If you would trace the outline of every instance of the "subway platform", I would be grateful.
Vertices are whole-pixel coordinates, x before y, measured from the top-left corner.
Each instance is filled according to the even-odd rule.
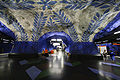
[[[118,57],[117,56],[115,62],[112,62],[109,56],[107,61],[105,61],[98,59],[93,59],[95,60],[85,58],[80,60],[71,58],[70,57],[68,58],[60,51],[56,53],[58,55],[50,55],[49,57],[41,56],[37,57],[39,58],[8,58],[8,57],[4,55],[0,55],[0,80],[120,80],[120,58]]]

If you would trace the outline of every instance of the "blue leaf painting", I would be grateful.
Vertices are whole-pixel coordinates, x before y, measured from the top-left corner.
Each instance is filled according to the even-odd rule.
[[[96,15],[99,19],[100,15],[97,11]]]
[[[72,9],[76,8],[77,4],[76,4],[69,9]]]
[[[46,6],[43,6],[43,10],[47,9],[46,8]]]
[[[70,26],[70,28],[68,30],[70,34],[70,35],[74,41],[77,41],[78,39],[77,35],[76,36],[73,34],[77,34],[76,30],[75,29],[72,22],[71,23],[69,19],[68,19],[63,11],[59,10],[59,13],[53,12],[53,13],[55,16],[55,18],[52,18],[56,21],[54,22],[52,23],[55,23],[56,22],[57,24],[64,27],[65,26]]]
[[[73,5],[68,5],[65,7],[66,9],[71,7]]]
[[[61,16],[64,17],[64,13],[63,11]]]
[[[47,4],[52,5],[53,5],[57,3],[57,1],[51,1]]]
[[[101,8],[106,8],[111,7],[109,5],[105,5],[99,8],[103,9]]]
[[[46,22],[47,18],[48,17],[43,15],[45,14],[42,12],[41,11],[40,16],[36,11],[34,22],[33,26],[34,24],[34,26],[32,30],[33,31],[33,35],[32,40],[35,41],[40,37],[41,31],[43,28]]]
[[[97,2],[94,2],[90,4],[93,6],[95,6],[101,4]]]
[[[52,21],[51,16],[49,19],[51,23]]]
[[[92,17],[95,19],[93,20],[97,20],[97,17],[96,16]]]
[[[68,22],[68,18],[67,17],[66,22]]]
[[[42,17],[45,18],[47,18],[47,16]]]
[[[75,10],[80,8],[81,7],[83,6],[81,5],[80,5],[76,7]]]
[[[45,3],[39,2],[36,3],[39,4],[43,4]]]
[[[56,22],[60,22],[58,19]]]
[[[36,8],[34,6],[30,5],[28,6],[26,7],[28,8]]]
[[[65,21],[66,17],[66,15],[64,18]]]
[[[115,7],[114,9],[115,11],[119,11],[120,9],[119,7]]]
[[[110,11],[110,7],[109,9],[105,10],[104,14],[109,12]]]
[[[81,9],[80,10],[84,8],[88,5],[89,1],[81,1],[83,0],[76,1],[70,0],[69,2],[66,0],[62,0],[64,1],[60,1],[60,3],[64,3],[69,5],[65,6],[65,9],[69,9],[67,8],[75,10],[77,9]]]
[[[93,25],[91,22],[90,25]]]
[[[59,15],[61,15],[61,10],[59,10]]]
[[[89,25],[88,29],[92,28],[91,27],[91,25]]]
[[[81,7],[80,10],[86,7],[86,5],[85,5]]]
[[[44,15],[42,11],[41,13],[41,17]]]
[[[94,23],[94,20],[91,20],[92,23]]]
[[[32,1],[27,1],[26,3],[34,4],[36,2]]]
[[[60,3],[68,3],[68,1],[67,0],[64,0],[60,1]]]

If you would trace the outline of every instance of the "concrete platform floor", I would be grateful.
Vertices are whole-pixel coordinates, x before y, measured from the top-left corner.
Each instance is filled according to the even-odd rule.
[[[87,59],[80,61],[73,60],[67,59],[64,55],[63,57],[62,52],[58,52],[57,55],[53,55],[49,57],[30,58],[26,59],[18,58],[8,58],[4,56],[0,56],[0,80],[120,80],[120,59],[118,58],[115,59],[117,60],[113,63],[109,58],[107,61],[97,60],[90,60],[88,61]]]

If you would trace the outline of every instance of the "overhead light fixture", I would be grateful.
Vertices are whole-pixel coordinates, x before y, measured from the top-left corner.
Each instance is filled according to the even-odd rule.
[[[56,42],[56,39],[51,39],[50,42],[51,45],[53,42]]]
[[[5,41],[10,41],[8,40],[2,40]]]
[[[61,41],[62,43],[62,39],[57,39],[57,41]]]
[[[56,41],[56,39],[51,39],[51,41]]]
[[[53,43],[54,48],[56,46],[60,46],[60,43]]]
[[[116,40],[120,40],[120,38],[116,38]]]
[[[119,34],[120,32],[120,31],[118,31],[113,34]]]
[[[5,43],[9,43],[7,42],[2,42]]]

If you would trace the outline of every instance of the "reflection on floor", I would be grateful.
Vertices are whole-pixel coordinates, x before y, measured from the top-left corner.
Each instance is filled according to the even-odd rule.
[[[51,55],[48,57],[43,57],[35,58],[29,59],[31,58],[26,59],[18,58],[9,58],[1,56],[0,59],[0,80],[120,80],[120,59],[118,58],[116,58],[116,62],[113,63],[113,62],[109,60],[104,62],[105,61],[91,60],[87,61],[87,59],[79,61],[68,59],[67,58],[62,51],[59,51],[54,54],[55,55]]]

